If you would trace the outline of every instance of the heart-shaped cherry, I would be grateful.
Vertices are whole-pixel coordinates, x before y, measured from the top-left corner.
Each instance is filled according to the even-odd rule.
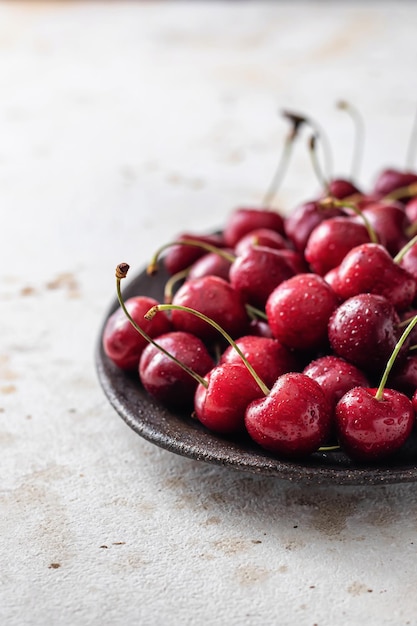
[[[316,350],[327,346],[327,329],[329,318],[339,303],[337,296],[327,282],[321,277],[315,274],[305,273],[296,275],[281,283],[270,295],[266,303],[266,311],[268,322],[274,337],[290,348],[303,351]]]
[[[373,462],[390,456],[399,450],[407,440],[410,435],[415,424],[415,413],[412,402],[408,397],[399,391],[387,388],[385,386],[399,353],[403,348],[413,328],[417,322],[416,316],[406,328],[395,346],[388,360],[378,388],[356,387],[346,393],[340,400],[336,406],[335,413],[338,436],[341,445],[351,458],[363,462]]]
[[[102,339],[104,352],[118,367],[124,370],[133,370],[137,369],[141,354],[149,342],[146,336],[139,334],[127,317],[123,309],[119,307],[107,320]],[[150,321],[144,318],[145,313],[153,306],[159,304],[156,300],[147,296],[137,296],[127,300],[125,306],[130,315],[149,337],[154,337],[170,331],[172,327],[170,320],[165,313],[161,313]]]
[[[326,442],[330,433],[332,422],[332,413],[329,401],[319,384],[311,378],[301,373],[287,373],[278,378],[270,392],[266,397],[255,400],[248,405],[245,415],[245,422],[246,428],[251,438],[262,447],[274,453],[287,457],[298,458],[307,456],[318,450],[322,444]]]
[[[199,338],[192,334],[179,331],[174,331],[157,337],[154,344],[148,344],[142,353],[139,363],[139,376],[142,384],[149,394],[168,407],[176,409],[183,409],[192,407],[195,392],[198,382],[197,376],[190,376],[183,366],[178,365],[178,361],[185,365],[199,376],[204,377],[214,366],[214,362],[205,345]]]

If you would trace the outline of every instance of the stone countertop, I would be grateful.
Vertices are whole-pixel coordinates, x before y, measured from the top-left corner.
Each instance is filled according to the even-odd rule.
[[[358,107],[366,120],[366,145],[360,175],[362,186],[371,185],[378,171],[388,165],[403,166],[416,106],[415,88],[417,7],[411,3],[299,2],[182,2],[4,2],[0,4],[0,184],[1,322],[0,379],[1,515],[0,620],[3,625],[106,626],[131,625],[266,625],[329,626],[365,622],[379,626],[417,624],[417,498],[414,484],[373,487],[315,487],[239,472],[187,459],[154,446],[131,431],[110,406],[98,384],[93,354],[105,312],[115,296],[114,266],[125,260],[135,272],[141,270],[155,249],[185,228],[203,232],[220,226],[234,206],[260,202],[274,170],[287,128],[278,113],[284,107],[307,113],[324,127],[332,143],[335,173],[348,174],[352,155],[352,124],[334,105],[342,97]],[[276,203],[284,212],[314,194],[318,187],[307,151],[300,141]]]

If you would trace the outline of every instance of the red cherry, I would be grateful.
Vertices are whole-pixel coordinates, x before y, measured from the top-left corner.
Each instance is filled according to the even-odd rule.
[[[353,248],[359,245],[370,241],[369,235],[367,230],[363,223],[359,223],[348,217],[336,217],[322,221],[319,225],[315,227],[310,235],[306,245],[304,253],[306,261],[308,262],[312,271],[322,276],[341,263],[346,254]]]
[[[244,426],[244,416],[247,405],[253,400],[265,395],[243,362],[236,363],[223,363],[214,367],[205,377],[208,386],[198,385],[195,393],[194,404],[195,415],[202,424],[212,431],[225,434],[230,434],[243,432]]]
[[[401,188],[406,187],[416,182],[417,182],[417,174],[411,171],[402,171],[392,168],[387,168],[380,173],[375,183],[374,189],[375,193],[381,197],[386,196],[395,191]]]
[[[294,274],[291,264],[279,253],[282,251],[262,246],[256,246],[250,248],[244,253],[236,258],[230,269],[230,282],[233,288],[242,295],[243,299],[250,304],[256,307],[263,308],[267,299],[274,288]]]
[[[243,300],[239,293],[225,280],[216,276],[206,276],[186,281],[177,291],[173,299],[173,304],[195,309],[212,319],[234,338],[247,333],[249,320]],[[173,310],[171,314],[172,323],[175,329],[193,333],[205,341],[215,340],[219,339],[218,331],[204,321],[187,312],[179,310]]]
[[[160,350],[161,347],[200,376],[205,376],[210,369],[214,366],[214,362],[203,342],[193,334],[176,331],[157,336],[156,341],[157,345],[149,343],[142,353],[139,363],[139,376],[142,384],[149,394],[168,407],[178,409],[189,408],[192,404],[197,383],[196,378],[191,377],[179,364]]]
[[[332,350],[339,356],[367,372],[380,372],[396,345],[399,335],[399,317],[391,303],[382,296],[366,293],[362,293],[343,302],[334,312],[330,318],[328,328],[328,336]]]
[[[232,248],[241,240],[243,236],[258,228],[267,228],[275,231],[284,236],[284,220],[280,214],[273,210],[267,209],[245,208],[238,208],[231,213],[224,227],[223,234],[226,245]]]
[[[359,461],[376,461],[387,457],[398,451],[408,438],[412,430],[415,420],[415,415],[411,401],[403,393],[390,389],[385,389],[381,399],[376,398],[377,389],[362,387],[357,387],[346,393],[338,403],[335,410],[337,427],[340,444],[350,457]]]
[[[336,216],[342,216],[344,212],[339,208],[323,208],[319,202],[311,201],[298,206],[295,210],[286,217],[284,223],[285,233],[287,237],[292,243],[296,250],[303,252],[309,237],[314,228],[323,221]]]
[[[189,267],[198,259],[206,253],[206,249],[195,246],[181,245],[179,242],[169,247],[164,258],[164,264],[169,274],[173,275]],[[204,243],[217,247],[224,247],[224,242],[223,236],[219,234],[197,235],[190,233],[183,233],[176,241],[189,240]]]
[[[255,400],[246,408],[245,421],[246,428],[251,438],[262,447],[274,453],[288,457],[304,457],[316,451],[328,439],[332,422],[332,415],[329,402],[319,384],[309,377],[301,373],[288,373],[278,378],[268,396]]]
[[[351,389],[358,386],[362,386],[369,387],[369,382],[367,376],[357,367],[343,359],[334,355],[326,355],[311,362],[304,368],[303,373],[309,376],[319,383],[329,400],[332,407],[334,407],[344,394]]]
[[[198,259],[191,265],[187,278],[188,279],[200,278],[204,276],[215,275],[227,280],[229,277],[229,273],[232,261],[223,256],[214,252],[210,252],[205,254]],[[232,254],[231,250],[227,249],[225,251]]]
[[[276,339],[256,336],[252,335],[247,335],[236,340],[236,343],[246,358],[267,386],[271,387],[279,376],[290,371],[296,371],[300,368],[297,359],[293,353]],[[233,346],[229,346],[221,356],[219,363],[232,362],[241,362],[241,358]]]
[[[246,234],[239,240],[235,246],[234,251],[237,256],[239,256],[246,252],[248,248],[252,248],[254,246],[265,246],[279,250],[289,248],[290,244],[284,236],[278,232],[267,228],[258,228]]]
[[[124,370],[133,370],[137,369],[140,357],[148,342],[131,324],[120,306],[108,319],[103,334],[103,348],[107,356],[119,367]],[[128,299],[125,303],[126,308],[134,320],[151,338],[170,331],[172,327],[169,319],[164,312],[158,313],[151,322],[143,317],[151,306],[159,304],[155,299],[145,296],[139,296]]]
[[[334,179],[329,182],[328,187],[328,195],[338,199],[344,199],[348,197],[356,195],[361,193],[359,189],[351,181],[344,179]]]
[[[408,308],[413,301],[417,291],[417,284],[413,277],[397,263],[393,259],[385,248],[379,244],[367,243],[356,247],[347,253],[337,270],[337,278],[333,283],[334,290],[341,299],[347,299],[361,293],[369,293],[386,296],[399,311]]]
[[[267,319],[274,337],[290,348],[307,351],[321,348],[327,344],[327,327],[329,319],[339,302],[337,296],[323,278],[315,274],[306,273],[294,276],[280,284],[270,295],[266,304]]]
[[[399,364],[394,366],[388,380],[390,388],[400,391],[411,398],[417,388],[417,356],[410,355],[406,357],[404,361]]]
[[[356,218],[359,223],[363,223],[363,216],[367,219],[372,228],[376,234],[379,243],[386,247],[390,254],[394,255],[406,244],[407,240],[406,231],[409,225],[409,221],[402,205],[398,203],[382,204],[381,202],[369,204],[362,211],[362,216]]]

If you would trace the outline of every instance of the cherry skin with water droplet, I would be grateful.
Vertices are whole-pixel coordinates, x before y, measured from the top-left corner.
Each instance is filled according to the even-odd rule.
[[[235,434],[244,432],[244,417],[246,408],[251,401],[264,395],[260,388],[244,363],[240,361],[235,363],[222,363],[211,369],[205,377],[208,383],[207,389],[200,383],[197,387],[194,399],[194,410],[196,418],[211,431],[224,434]]]
[[[246,334],[249,326],[249,320],[243,299],[237,291],[225,280],[219,277],[210,275],[186,281],[178,290],[173,298],[173,304],[195,309],[213,320],[234,338]],[[177,310],[172,310],[171,315],[172,324],[175,329],[195,334],[206,342],[220,339],[219,332],[207,323],[188,312]]]
[[[415,415],[411,401],[403,393],[390,389],[384,389],[382,399],[378,400],[375,396],[377,390],[373,388],[357,387],[346,393],[336,405],[335,414],[337,431],[341,446],[352,459],[363,462],[374,462],[389,457],[400,449],[406,441],[411,433],[415,422]]]
[[[140,357],[148,342],[132,325],[120,306],[108,319],[103,334],[103,349],[107,356],[120,368],[127,371],[137,369]],[[170,331],[172,327],[170,320],[164,312],[160,312],[151,320],[145,319],[144,315],[151,307],[159,304],[156,299],[146,296],[136,296],[125,301],[126,308],[133,319],[151,338]]]
[[[330,345],[334,353],[368,373],[379,374],[384,366],[395,347],[400,334],[398,327],[399,317],[391,303],[382,296],[367,293],[363,293],[353,297],[340,304],[329,319],[328,332]]]
[[[351,389],[358,386],[369,387],[369,381],[364,372],[344,359],[334,355],[326,355],[312,361],[304,368],[303,373],[309,376],[319,383],[331,403],[333,408],[344,394]]]
[[[300,368],[296,355],[277,340],[272,338],[262,337],[251,335],[247,335],[236,340],[237,345],[256,372],[268,387],[272,386],[280,375],[292,371],[296,371]],[[241,355],[230,345],[220,357],[219,363],[232,362],[241,362]]]
[[[274,337],[290,348],[305,351],[319,349],[327,345],[327,330],[329,318],[339,303],[337,296],[323,278],[315,274],[304,273],[296,275],[281,283],[270,295],[266,303],[266,311],[268,322]]]
[[[303,373],[289,373],[281,376],[275,383],[268,396],[255,400],[246,408],[245,421],[246,428],[251,438],[262,447],[276,454],[292,458],[301,458],[309,455],[316,451],[329,437],[332,423],[332,413],[329,401],[318,383]]]
[[[142,384],[149,394],[166,406],[176,409],[190,408],[192,405],[197,382],[191,375],[153,344],[148,344],[141,356],[139,363],[139,376]],[[214,362],[205,345],[199,338],[194,335],[180,331],[173,331],[159,336],[155,339],[156,343],[200,376],[204,376],[214,366]]]

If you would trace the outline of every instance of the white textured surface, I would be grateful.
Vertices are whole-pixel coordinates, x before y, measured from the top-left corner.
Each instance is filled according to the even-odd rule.
[[[154,447],[130,431],[109,406],[98,385],[93,362],[94,347],[104,312],[114,294],[114,266],[123,260],[139,271],[156,248],[185,227],[204,230],[219,226],[234,205],[260,201],[273,172],[286,127],[276,112],[289,106],[316,117],[331,136],[338,173],[348,172],[351,152],[351,121],[335,109],[334,102],[342,96],[358,106],[367,120],[367,144],[361,179],[367,185],[383,165],[403,165],[416,102],[415,84],[417,7],[411,3],[123,3],[0,3],[0,245],[1,265],[0,432],[1,496],[0,621],[2,625],[210,625],[225,624],[321,626],[366,623],[380,626],[417,624],[417,499],[415,485],[365,488],[314,488],[243,474],[190,461]],[[317,187],[305,149],[300,143],[278,201],[286,208],[313,195]]]

